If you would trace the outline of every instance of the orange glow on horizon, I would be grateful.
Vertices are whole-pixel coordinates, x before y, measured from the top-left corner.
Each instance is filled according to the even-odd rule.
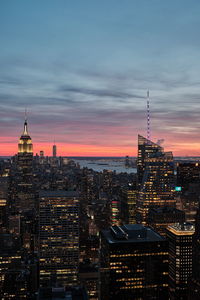
[[[74,144],[66,144],[56,143],[57,147],[57,155],[60,156],[116,156],[123,157],[127,155],[132,156],[137,156],[137,147],[133,145],[133,147],[127,146],[106,146],[92,145],[78,144],[80,145]],[[182,142],[184,143],[174,143],[173,145],[164,147],[165,151],[172,151],[174,156],[200,156],[200,144],[196,143],[191,144]],[[12,156],[18,153],[18,143],[8,143],[1,141],[1,147],[0,156]],[[46,156],[52,156],[52,148],[53,144],[45,143],[39,143],[41,144],[34,143],[33,146],[34,155],[37,153],[39,156],[40,151],[43,150]]]
[[[112,147],[102,146],[86,145],[68,144],[64,144],[56,143],[57,147],[57,156],[125,156],[127,155],[136,156],[136,148],[134,154],[134,148],[128,147]],[[18,146],[15,144],[2,143],[1,146],[1,151],[0,156],[12,156],[18,153]],[[34,155],[38,154],[39,156],[40,151],[43,150],[45,156],[52,156],[52,149],[53,143],[52,145],[50,144],[45,143],[41,144],[36,144],[38,145],[33,144],[33,147]]]

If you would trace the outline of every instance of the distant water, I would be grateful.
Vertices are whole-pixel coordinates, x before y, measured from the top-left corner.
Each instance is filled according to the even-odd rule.
[[[125,172],[130,174],[131,173],[136,173],[138,169],[134,168],[129,168],[125,167],[124,160],[120,159],[116,159],[110,158],[112,159],[107,158],[97,159],[95,160],[94,158],[90,159],[86,159],[80,158],[82,159],[73,158],[73,160],[77,163],[79,163],[81,168],[85,167],[95,170],[93,171],[102,172],[103,170],[107,170],[116,171],[116,173],[120,173]]]

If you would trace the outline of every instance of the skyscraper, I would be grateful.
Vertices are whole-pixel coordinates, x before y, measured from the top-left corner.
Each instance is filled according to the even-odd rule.
[[[137,215],[138,221],[144,224],[147,224],[148,213],[150,208],[155,207],[171,206],[175,207],[174,190],[174,169],[173,156],[171,152],[164,152],[164,149],[159,145],[154,143],[139,135],[138,138],[138,159],[137,163],[138,175],[138,188],[139,192],[137,204]]]
[[[137,195],[138,193],[135,187],[133,186],[127,186],[123,188],[121,194],[121,210],[122,220],[124,224],[135,224],[136,222],[136,209]]]
[[[174,207],[170,207],[168,206],[166,207],[152,208],[149,210],[148,219],[148,223],[150,227],[152,227],[155,231],[164,236],[166,236],[166,231],[167,227],[173,225],[177,223],[184,223],[185,221],[185,215],[184,211],[179,210]]]
[[[101,271],[100,280],[101,300],[109,300],[113,299],[117,300],[162,299],[168,299],[168,243],[165,238],[162,237],[151,229],[139,224],[132,225],[114,226],[101,232],[100,257],[100,265]]]
[[[178,163],[177,166],[177,185],[181,187],[182,192],[187,191],[189,188],[190,184],[195,183],[199,183],[200,173],[200,163],[196,162],[186,162],[182,163]]]
[[[78,271],[79,255],[79,201],[77,192],[58,190],[60,191],[41,191],[39,195],[39,253],[40,285],[41,287],[50,286],[66,286],[76,284]]]
[[[23,132],[19,140],[18,146],[17,165],[17,174],[15,174],[15,177],[14,184],[16,184],[17,199],[16,202],[16,209],[18,212],[22,212],[28,210],[29,210],[35,207],[35,202],[33,192],[33,171],[32,167],[33,161],[33,149],[32,140],[28,132],[28,128],[27,119],[25,119]]]
[[[168,227],[167,232],[167,237],[169,241],[169,283],[170,299],[173,300],[180,299],[184,300],[188,299],[188,280],[192,274],[192,243],[194,232],[194,225],[186,223],[179,224],[173,225]]]
[[[189,295],[188,299],[191,300],[199,300],[200,290],[200,210],[199,208],[196,215],[195,232],[193,236],[193,262],[192,260],[193,265],[192,276],[189,282]]]
[[[52,149],[53,158],[54,157],[58,156],[57,155],[57,145],[56,147],[55,142]]]
[[[25,119],[24,125],[24,129],[22,134],[19,140],[18,149],[18,154],[26,154],[24,153],[28,154],[33,155],[33,151],[32,140],[29,134],[28,135],[28,130],[27,119]]]

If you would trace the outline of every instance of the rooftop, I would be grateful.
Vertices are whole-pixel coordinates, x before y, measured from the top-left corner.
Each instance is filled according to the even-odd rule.
[[[127,225],[117,226],[113,226],[111,227],[107,230],[103,230],[102,233],[107,240],[109,244],[122,243],[134,243],[147,242],[151,241],[152,242],[165,240],[165,238],[161,236],[156,232],[150,228],[144,226],[140,224],[129,224]]]
[[[179,223],[172,225],[167,228],[169,231],[176,235],[193,235],[195,231],[195,225],[194,225],[190,223]]]

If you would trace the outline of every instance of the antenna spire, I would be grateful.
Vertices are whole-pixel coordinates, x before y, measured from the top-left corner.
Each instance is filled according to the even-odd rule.
[[[147,139],[150,140],[150,99],[149,90],[147,90]]]
[[[28,135],[27,121],[27,109],[25,109],[25,117],[24,126],[24,130],[23,135]]]
[[[25,121],[27,121],[27,108],[25,108]]]

